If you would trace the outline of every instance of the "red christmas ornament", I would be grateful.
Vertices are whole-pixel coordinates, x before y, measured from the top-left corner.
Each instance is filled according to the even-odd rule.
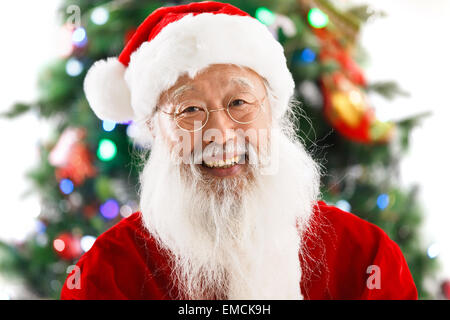
[[[74,128],[67,128],[62,134],[49,156],[49,162],[56,167],[55,174],[57,180],[59,181],[65,178],[70,179],[76,186],[81,184],[88,178],[96,175],[96,169],[93,165],[92,155],[83,140],[86,134],[84,129]]]
[[[442,282],[441,287],[442,292],[444,296],[446,299],[450,300],[450,280],[445,280],[447,281]]]
[[[324,75],[321,80],[321,85],[324,101],[324,115],[331,125],[342,135],[349,140],[361,143],[387,142],[392,136],[394,125],[390,122],[385,123],[376,119],[375,111],[370,105],[364,90],[367,84],[363,72],[351,57],[350,50],[340,43],[335,35],[325,29],[315,29],[315,33],[321,44],[319,56],[322,62],[331,61],[337,63],[340,68],[332,73]]]
[[[78,236],[68,232],[65,232],[58,235],[53,241],[53,248],[60,258],[66,260],[73,260],[81,256],[83,252],[81,246],[80,240],[82,239]]]
[[[324,114],[333,127],[340,133],[348,139],[359,142],[365,143],[370,142],[369,128],[374,113],[368,108],[366,100],[360,91],[342,74],[336,72],[330,76],[324,76],[322,80],[322,88],[324,99]]]
[[[69,160],[66,166],[61,168],[56,169],[55,174],[57,179],[59,180],[67,178],[73,181],[74,185],[78,185],[82,184],[85,180],[87,178],[95,176],[96,172],[95,167],[91,164],[92,157],[87,147],[84,143],[79,142],[74,145],[70,151]]]

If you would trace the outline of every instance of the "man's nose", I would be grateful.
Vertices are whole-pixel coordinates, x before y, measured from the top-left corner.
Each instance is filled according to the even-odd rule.
[[[216,108],[210,110],[209,119],[205,127],[204,137],[204,141],[208,143],[212,141],[220,144],[224,144],[228,140],[234,140],[238,123],[234,122],[229,116],[225,108]]]

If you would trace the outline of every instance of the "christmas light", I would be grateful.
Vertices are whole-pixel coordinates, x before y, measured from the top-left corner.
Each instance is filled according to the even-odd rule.
[[[111,160],[115,157],[117,153],[117,149],[116,144],[112,141],[108,139],[102,139],[99,143],[97,154],[98,158],[103,161],[109,161]]]
[[[336,207],[344,211],[349,212],[350,212],[351,208],[351,206],[349,202],[347,201],[342,199],[342,200],[337,201],[336,203]]]
[[[305,62],[306,63],[310,63],[314,61],[316,57],[316,53],[310,49],[308,48],[306,48],[302,50],[300,57],[301,61]]]
[[[128,125],[126,131],[126,135],[127,133],[128,137],[132,138],[136,138],[138,135],[138,128],[134,125]]]
[[[59,184],[60,189],[64,194],[68,194],[72,193],[74,189],[74,185],[72,181],[69,179],[62,179]]]
[[[386,194],[382,194],[378,196],[377,201],[377,205],[379,208],[379,209],[383,210],[388,207],[389,203],[389,196]]]
[[[327,15],[319,9],[317,8],[312,8],[308,13],[308,20],[311,26],[315,28],[323,28],[327,25],[329,20]]]
[[[86,45],[87,41],[87,35],[85,29],[82,27],[78,27],[80,28],[75,29],[73,33],[72,34],[72,40],[73,44],[77,47],[82,47]]]
[[[46,228],[45,222],[44,224],[41,220],[36,220],[36,229],[37,233],[39,233],[40,234],[45,232]]]
[[[94,243],[96,239],[96,237],[89,235],[87,235],[82,237],[80,243],[81,243],[81,247],[84,252],[86,252],[91,248]]]
[[[259,7],[256,11],[255,16],[260,22],[266,25],[271,25],[275,20],[275,16],[273,12],[268,9],[264,7]]]
[[[83,203],[83,199],[80,193],[76,192],[75,192],[71,194],[70,193],[69,200],[70,204],[75,207],[77,208],[81,206]]]
[[[65,249],[65,244],[63,240],[59,239],[55,239],[53,242],[53,246],[56,251],[61,252]]]
[[[68,60],[66,64],[66,72],[69,76],[74,77],[75,77],[81,74],[83,70],[83,65],[79,60],[72,58]]]
[[[91,15],[90,17],[92,22],[97,25],[102,25],[106,23],[108,21],[109,17],[109,13],[107,9],[103,7],[98,7],[93,10]]]
[[[108,219],[112,219],[116,217],[119,213],[119,205],[117,201],[113,199],[110,199],[108,200],[100,206],[100,212],[102,215],[104,217]]]
[[[440,254],[440,248],[438,244],[436,243],[434,243],[430,245],[427,250],[427,254],[430,259],[434,259],[435,258]]]
[[[131,207],[127,205],[123,205],[120,209],[120,214],[125,218],[129,216],[133,213]]]
[[[105,119],[102,123],[103,130],[108,132],[113,131],[116,126],[116,122],[106,120]]]
[[[305,80],[300,83],[297,88],[298,91],[303,97],[312,107],[315,107],[322,106],[323,102],[323,98],[322,94],[315,83],[313,81],[309,80]]]

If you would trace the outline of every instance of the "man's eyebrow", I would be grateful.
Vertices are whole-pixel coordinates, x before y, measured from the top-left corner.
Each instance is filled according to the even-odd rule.
[[[255,89],[254,85],[246,78],[242,77],[234,77],[229,80],[233,83],[246,87],[253,90]]]
[[[192,90],[196,90],[194,86],[187,84],[185,85],[183,85],[176,89],[174,91],[169,97],[169,100],[175,100],[180,96],[187,91]]]
[[[191,90],[196,91],[195,87],[193,85],[185,84],[174,90],[174,91],[169,97],[170,100],[175,100],[178,98],[187,91]],[[254,90],[255,88],[253,84],[246,78],[242,77],[234,77],[230,79],[230,83],[231,83],[245,87]]]

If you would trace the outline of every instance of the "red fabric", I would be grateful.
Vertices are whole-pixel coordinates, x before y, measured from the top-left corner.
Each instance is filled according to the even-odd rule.
[[[303,273],[301,287],[305,299],[417,299],[417,291],[406,262],[398,246],[380,228],[338,208],[326,205],[323,201],[319,201],[314,210],[312,233],[303,240],[303,249],[309,259],[301,260]],[[170,270],[167,264],[167,255],[156,247],[154,240],[143,228],[140,213],[138,212],[120,222],[100,236],[90,250],[81,257],[77,264],[79,268],[79,288],[75,287],[74,276],[76,269],[68,276],[61,293],[61,299],[169,299],[177,293],[169,278]],[[380,273],[380,288],[368,289],[367,280],[373,273],[366,270],[370,265],[378,265]]]
[[[183,5],[163,7],[157,9],[150,14],[141,24],[121,53],[119,57],[119,61],[126,66],[128,66],[130,56],[143,42],[150,41],[166,26],[172,22],[177,21],[191,12],[194,16],[202,13],[223,14],[247,16],[251,17],[249,14],[230,4],[211,1],[204,1],[202,2],[195,2]]]

